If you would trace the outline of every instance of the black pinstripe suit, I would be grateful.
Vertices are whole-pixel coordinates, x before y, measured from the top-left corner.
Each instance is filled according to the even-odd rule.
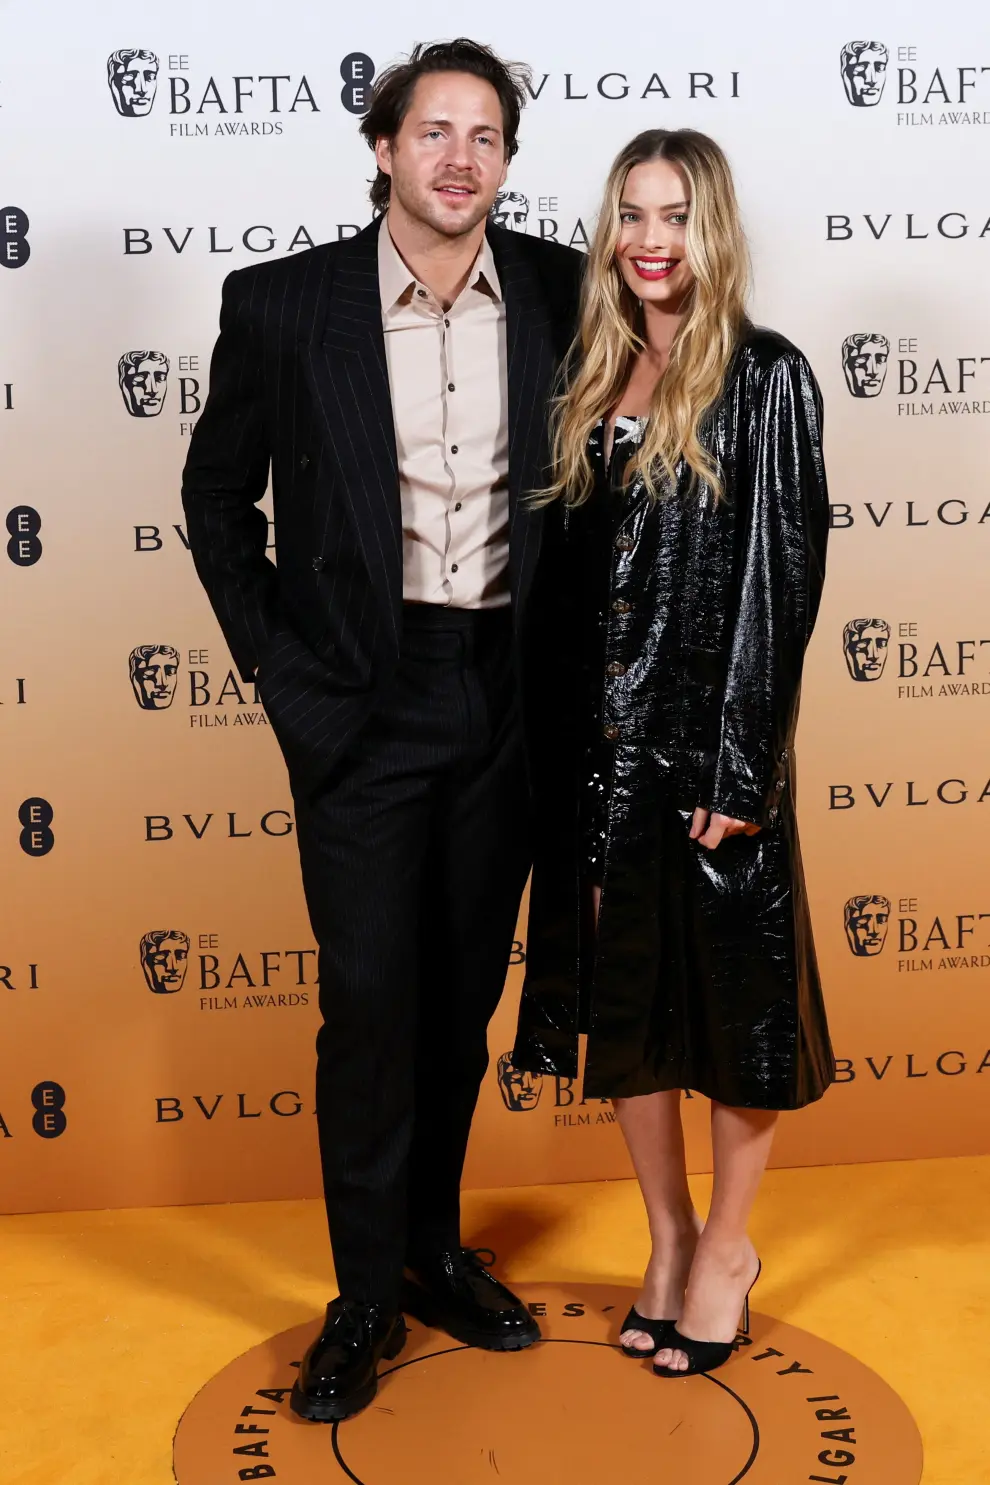
[[[582,256],[562,246],[488,227],[505,304],[508,394],[511,611],[468,616],[435,611],[414,628],[403,604],[399,476],[382,325],[375,224],[351,239],[234,273],[226,280],[208,398],[194,433],[184,475],[183,496],[193,556],[241,675],[257,681],[287,762],[297,809],[304,886],[320,950],[322,1027],[318,1043],[317,1103],[328,1210],[340,1290],[348,1297],[393,1305],[404,1255],[457,1244],[459,1178],[471,1118],[486,1063],[485,1029],[500,992],[528,858],[525,790],[518,698],[526,651],[526,606],[537,562],[541,521],[523,497],[541,478],[547,395],[574,328]],[[258,506],[272,470],[278,566],[266,559],[266,522]]]

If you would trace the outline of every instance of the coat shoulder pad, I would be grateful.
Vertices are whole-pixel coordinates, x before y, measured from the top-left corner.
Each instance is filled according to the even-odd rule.
[[[746,325],[740,341],[740,371],[751,370],[763,375],[781,362],[793,368],[807,367],[807,358],[786,336],[764,326]]]

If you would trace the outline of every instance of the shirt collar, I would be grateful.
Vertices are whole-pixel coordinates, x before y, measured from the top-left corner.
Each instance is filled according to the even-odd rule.
[[[379,233],[378,244],[378,264],[380,293],[383,312],[387,314],[416,286],[417,280],[400,255],[391,237],[386,214]],[[468,278],[468,288],[486,292],[497,301],[501,301],[502,293],[489,241],[485,235]]]

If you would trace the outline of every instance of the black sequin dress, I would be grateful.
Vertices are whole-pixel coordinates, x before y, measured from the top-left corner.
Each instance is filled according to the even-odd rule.
[[[588,660],[584,673],[588,691],[588,729],[584,742],[584,765],[580,799],[581,875],[585,883],[601,887],[604,875],[615,748],[604,736],[601,682],[608,624],[608,570],[606,564],[593,560],[587,562],[582,582],[586,592],[595,596],[583,611],[588,628],[582,649]],[[584,554],[592,554],[600,542],[604,551],[610,548],[626,505],[623,475],[627,461],[644,436],[646,418],[620,415],[616,420],[611,449],[606,462],[604,442],[606,427],[604,420],[592,431],[590,452],[604,488],[595,491],[593,517],[597,538],[584,546]]]

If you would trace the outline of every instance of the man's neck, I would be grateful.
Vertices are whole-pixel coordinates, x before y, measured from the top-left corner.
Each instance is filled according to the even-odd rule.
[[[390,205],[382,230],[389,231],[394,245],[410,271],[431,290],[445,308],[449,308],[465,286],[485,235],[485,218],[464,236],[448,237],[413,217],[396,201]]]

